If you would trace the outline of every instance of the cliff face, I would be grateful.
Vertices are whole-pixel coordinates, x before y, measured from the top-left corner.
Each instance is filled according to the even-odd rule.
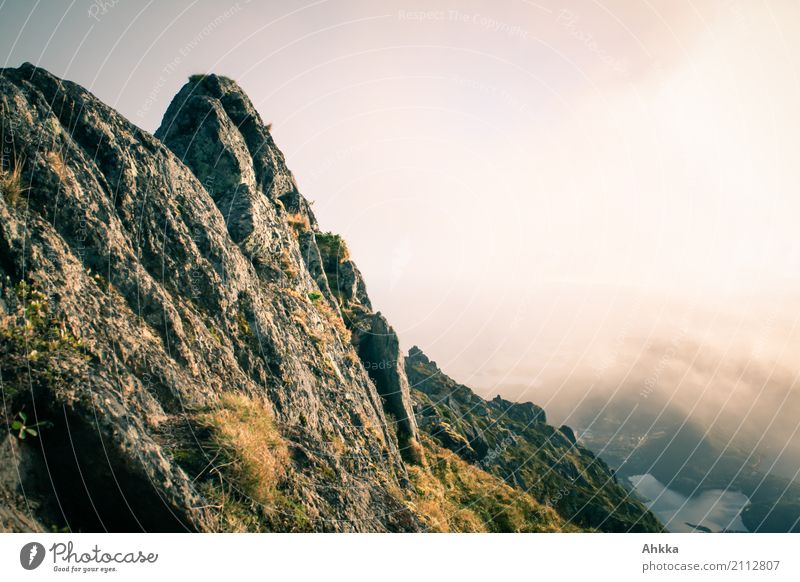
[[[155,137],[135,127],[82,88],[30,65],[0,71],[0,118],[4,146],[0,181],[0,378],[7,429],[0,439],[0,529],[99,531],[482,531],[575,529],[564,516],[435,439],[420,433],[414,414],[405,361],[396,335],[382,314],[374,312],[362,277],[339,236],[321,232],[271,136],[249,100],[233,81],[213,75],[192,78],[172,102]]]
[[[298,192],[295,181],[255,108],[234,81],[214,75],[194,77],[183,87],[170,106],[156,135],[186,164],[207,188],[223,216],[231,237],[256,267],[262,280],[282,282],[314,301],[336,323],[341,323],[342,307],[351,313],[344,321],[348,324],[342,335],[351,339],[361,360],[394,361],[394,365],[369,375],[381,397],[384,411],[390,414],[400,439],[400,450],[407,459],[414,460],[417,434],[397,336],[383,317],[371,313],[371,306],[359,271],[347,256],[345,243],[337,236],[320,232],[309,204]],[[352,314],[357,306],[359,315],[357,320]]]
[[[239,91],[228,91],[224,100],[203,94],[185,110],[189,119],[204,121],[198,131],[175,123],[164,140],[180,152],[183,137],[196,144],[185,164],[160,141],[141,131],[79,87],[29,66],[2,72],[3,132],[13,142],[13,163],[22,168],[25,191],[15,204],[2,201],[2,274],[9,317],[16,317],[18,369],[3,370],[4,390],[13,392],[30,419],[45,419],[59,426],[40,431],[44,457],[50,465],[67,432],[98,438],[111,457],[107,475],[92,476],[98,487],[116,489],[111,473],[133,474],[151,495],[120,494],[142,504],[124,515],[107,516],[98,508],[97,523],[86,523],[69,508],[90,504],[70,482],[63,516],[73,529],[102,527],[113,517],[129,527],[139,515],[158,510],[143,527],[150,529],[211,529],[228,525],[210,506],[230,493],[216,486],[220,476],[233,483],[258,477],[248,464],[275,449],[274,491],[240,491],[241,513],[255,506],[252,526],[265,529],[307,528],[341,530],[418,529],[417,520],[389,490],[407,481],[392,423],[388,423],[377,391],[348,340],[335,310],[314,298],[320,290],[307,269],[279,196],[291,195],[295,184],[267,133]],[[48,341],[54,327],[63,327],[75,345],[35,360],[30,376],[21,368],[30,342],[18,315],[31,306],[20,287],[22,281],[46,298],[41,328],[32,330]],[[249,416],[268,415],[279,438],[252,451],[254,459],[235,460],[231,451],[250,436]],[[85,447],[71,465],[92,472],[94,447]],[[62,374],[61,359],[75,359],[56,384],[47,380],[52,373]],[[217,454],[233,463],[229,476],[213,461]],[[244,402],[230,403],[224,395],[241,394]],[[177,99],[197,85],[191,82]]]

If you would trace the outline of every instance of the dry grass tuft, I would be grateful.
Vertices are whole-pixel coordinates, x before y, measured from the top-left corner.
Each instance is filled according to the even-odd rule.
[[[539,503],[527,493],[513,489],[500,479],[464,461],[451,452],[438,446],[428,439],[424,439],[428,467],[408,465],[408,470],[414,489],[410,502],[411,507],[431,531],[446,532],[533,532],[578,531],[578,529],[567,525],[555,511]]]
[[[59,151],[49,151],[45,157],[61,182],[65,182],[67,177],[67,167]]]
[[[296,281],[299,275],[299,272],[288,248],[284,247],[278,259],[279,268],[284,274],[290,282]]]
[[[342,342],[344,346],[348,346],[351,342],[351,333],[339,313],[325,300],[321,300],[319,301],[313,302],[316,308],[325,319],[332,330],[335,330]]]
[[[298,212],[296,213],[288,214],[286,218],[288,224],[293,230],[298,235],[309,230],[310,230],[310,223],[308,217],[303,214]]]
[[[0,190],[4,199],[9,206],[15,207],[21,196],[26,190],[22,183],[22,164],[14,164],[13,169],[7,170],[0,170]]]
[[[221,458],[225,459],[224,474],[236,483],[239,490],[253,500],[265,506],[273,505],[278,495],[277,487],[285,478],[290,459],[287,445],[275,426],[271,412],[265,403],[241,394],[227,394],[222,396],[219,407],[200,415],[200,422],[212,429],[213,443],[219,450]]]
[[[200,426],[209,429],[211,450],[217,449],[212,468],[207,478],[200,483],[199,488],[209,503],[208,508],[212,510],[209,523],[211,531],[224,532],[289,532],[314,530],[312,517],[302,495],[293,490],[287,477],[291,467],[289,446],[276,427],[271,411],[265,401],[238,393],[222,395],[218,408],[197,413],[196,420]]]

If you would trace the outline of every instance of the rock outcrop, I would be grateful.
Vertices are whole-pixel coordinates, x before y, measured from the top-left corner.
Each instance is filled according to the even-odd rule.
[[[259,114],[235,82],[215,75],[192,78],[173,100],[156,135],[182,160],[207,187],[224,218],[231,236],[253,263],[259,266],[262,280],[280,281],[284,263],[296,265],[301,256],[306,267],[294,270],[311,278],[302,282],[300,291],[308,295],[319,292],[338,316],[342,307],[352,310],[356,305],[361,311],[358,324],[350,326],[357,352],[383,401],[383,407],[395,426],[405,458],[413,459],[417,446],[417,433],[398,338],[381,314],[373,314],[361,274],[346,254],[346,246],[340,237],[320,232],[311,208],[297,190],[296,183]],[[284,228],[288,217],[292,229]]]
[[[192,77],[175,98],[155,136],[141,130],[82,88],[29,64],[0,71],[0,128],[4,145],[0,181],[0,410],[8,427],[0,437],[0,530],[26,531],[574,531],[584,526],[622,530],[629,522],[600,519],[543,502],[543,494],[571,479],[615,502],[620,491],[601,484],[585,463],[583,450],[546,426],[541,408],[499,400],[487,404],[464,387],[439,388],[418,380],[426,359],[419,353],[406,362],[397,336],[384,316],[374,310],[364,282],[341,237],[322,231],[259,114],[235,82],[215,75]],[[536,457],[533,466],[562,476],[555,481],[543,473],[541,487],[534,486],[525,460],[496,448],[507,437],[537,439],[543,434],[564,442]],[[569,445],[574,450],[565,458],[553,456]],[[408,373],[420,390],[410,391]]]
[[[313,299],[320,290],[304,265],[299,244],[279,199],[294,194],[294,182],[244,95],[231,83],[213,76],[186,86],[168,112],[162,136],[179,155],[77,86],[28,65],[1,74],[3,135],[14,154],[6,161],[21,169],[25,193],[17,200],[0,201],[2,270],[7,339],[4,346],[3,388],[14,404],[7,414],[25,410],[29,417],[55,423],[40,433],[43,463],[75,466],[73,454],[56,459],[62,441],[84,436],[88,443],[77,460],[81,469],[92,471],[91,456],[104,449],[109,463],[93,463],[105,472],[91,477],[98,488],[116,490],[114,475],[148,494],[119,493],[136,504],[125,517],[110,510],[79,512],[94,499],[65,477],[66,501],[42,511],[43,521],[77,529],[131,529],[152,508],[144,529],[309,529],[343,531],[417,530],[420,524],[395,492],[408,480],[392,423],[387,422],[380,395],[343,332],[340,316]],[[237,524],[235,516],[215,514],[214,501],[230,492],[214,489],[221,476],[207,469],[218,454],[233,455],[210,429],[221,420],[247,411],[226,411],[224,394],[246,394],[253,408],[272,418],[288,455],[268,492],[242,491],[236,500],[241,509],[255,507],[246,525]],[[40,339],[46,349],[56,328],[72,339],[54,353],[32,355],[29,347]],[[41,295],[42,313],[32,332],[25,329],[32,299],[26,287]],[[199,85],[210,89],[186,105],[183,98]],[[36,499],[35,485],[26,484],[26,495]],[[235,483],[237,475],[222,475],[224,481]],[[32,373],[26,373],[23,364],[32,360]]]
[[[331,292],[341,310],[344,321],[351,333],[352,343],[356,348],[362,363],[375,384],[383,400],[385,411],[396,425],[401,451],[405,459],[412,462],[420,462],[419,434],[413,411],[405,368],[405,358],[396,333],[384,316],[379,312],[374,312],[360,271],[351,259],[345,242],[337,235],[330,233],[315,232],[316,246],[320,254],[322,267]],[[313,267],[316,261],[307,258],[305,262]]]

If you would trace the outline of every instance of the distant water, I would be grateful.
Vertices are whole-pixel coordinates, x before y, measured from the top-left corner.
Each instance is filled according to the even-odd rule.
[[[741,512],[749,502],[748,497],[740,492],[716,489],[705,491],[689,498],[668,488],[650,474],[630,476],[628,479],[640,496],[646,500],[646,504],[670,531],[675,532],[708,531],[717,532],[728,530],[747,532],[740,516]]]

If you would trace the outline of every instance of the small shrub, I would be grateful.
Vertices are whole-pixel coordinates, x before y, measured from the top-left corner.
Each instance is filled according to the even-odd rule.
[[[350,255],[349,250],[344,240],[340,235],[328,232],[323,233],[315,233],[315,239],[321,255],[324,261],[339,264],[349,259]]]
[[[25,440],[28,436],[37,437],[39,430],[52,427],[52,423],[48,421],[41,421],[28,426],[27,421],[27,415],[21,411],[17,413],[16,419],[12,422],[11,427],[12,430],[17,433],[17,437],[21,440]]]
[[[221,334],[217,328],[213,327],[212,327],[208,329],[210,333],[214,339],[220,346],[224,345],[223,338]]]
[[[313,292],[309,293],[308,292],[308,297],[311,301],[315,303],[321,299],[323,297],[321,293]]]
[[[278,492],[275,501],[275,508],[280,514],[280,523],[282,531],[291,532],[306,532],[313,531],[313,526],[311,521],[305,508],[301,503],[282,493]]]
[[[236,319],[239,332],[240,335],[245,338],[250,339],[254,337],[251,327],[244,312],[240,310],[237,313]]]

